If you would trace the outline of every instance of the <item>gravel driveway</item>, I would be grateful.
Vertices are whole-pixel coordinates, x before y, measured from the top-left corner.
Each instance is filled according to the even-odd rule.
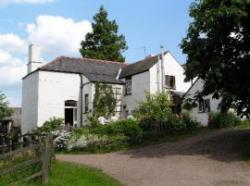
[[[188,138],[180,141],[150,146],[124,152],[119,152],[106,154],[90,155],[57,155],[57,159],[60,160],[83,164],[101,169],[108,174],[119,180],[126,185],[131,186],[250,186],[250,164],[241,160],[240,152],[246,147],[246,144],[241,142],[246,140],[250,141],[250,130],[239,130],[235,131],[225,130]]]

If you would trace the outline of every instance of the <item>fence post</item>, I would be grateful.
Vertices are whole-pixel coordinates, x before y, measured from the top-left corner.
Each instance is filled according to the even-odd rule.
[[[49,150],[50,146],[49,142],[49,138],[50,137],[46,136],[42,144],[42,158],[41,156],[42,162],[42,183],[44,184],[48,184],[49,175],[49,171],[50,157]]]

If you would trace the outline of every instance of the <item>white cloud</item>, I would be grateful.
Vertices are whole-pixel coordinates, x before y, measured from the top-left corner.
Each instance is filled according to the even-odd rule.
[[[20,83],[22,78],[25,74],[26,70],[26,67],[25,62],[18,58],[13,56],[8,52],[0,49],[0,87],[12,86],[13,85],[18,84]]]
[[[0,35],[0,50],[1,48],[9,52],[13,52],[22,53],[26,51],[26,46],[27,46],[26,42],[16,35],[12,33],[10,33],[6,34]]]
[[[92,31],[91,24],[89,21],[74,21],[73,19],[56,16],[41,15],[37,17],[35,22],[28,24],[22,23],[21,26],[26,28],[27,35],[24,39],[13,33],[4,34],[0,34],[0,90],[11,91],[9,90],[16,92],[16,95],[8,95],[11,105],[20,105],[20,98],[15,96],[21,94],[20,86],[22,77],[26,74],[26,69],[28,49],[28,43],[33,43],[39,45],[41,49],[41,58],[48,60],[51,60],[56,57],[62,55],[75,56],[79,56],[80,43],[85,37],[88,32]],[[4,1],[0,0],[0,4]]]
[[[38,4],[42,4],[54,2],[54,0],[0,0],[0,5],[4,5],[12,3],[25,3]]]
[[[12,33],[4,34],[0,35],[0,87],[12,86],[12,85],[21,83],[21,78],[26,74],[26,68],[27,60],[28,43],[33,43],[39,45],[41,49],[41,59],[52,59],[61,55],[65,55],[74,56],[79,55],[80,42],[84,39],[86,34],[92,30],[90,21],[81,21],[77,22],[72,19],[58,16],[51,16],[43,15],[37,17],[35,23],[26,24],[27,38],[22,38]]]
[[[41,48],[42,53],[47,57],[55,57],[59,55],[79,55],[80,42],[84,39],[86,34],[92,30],[91,23],[88,21],[83,21],[77,22],[72,19],[58,16],[52,16],[42,15],[38,16],[35,23],[28,24],[26,28],[28,35],[28,41],[32,43],[38,44]]]
[[[12,33],[8,33],[10,34],[4,34],[0,35],[0,88],[4,87],[11,86],[18,84],[20,84],[22,76],[25,75],[26,68],[25,67],[25,62],[17,56],[25,54],[27,46],[26,42],[16,35]]]

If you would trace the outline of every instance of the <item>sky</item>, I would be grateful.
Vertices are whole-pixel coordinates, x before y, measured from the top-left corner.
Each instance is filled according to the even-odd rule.
[[[80,46],[80,42],[85,39],[85,34],[92,31],[91,24],[93,18],[102,4],[108,12],[108,18],[116,21],[119,26],[119,34],[124,34],[129,48],[124,54],[126,58],[126,62],[131,63],[142,59],[146,56],[160,53],[160,46],[172,53],[180,63],[185,63],[186,58],[179,46],[183,37],[185,37],[190,20],[188,13],[189,7],[193,0],[0,0],[0,92],[6,93],[10,106],[21,106],[22,78],[26,73],[26,67],[28,60],[28,45],[32,43],[38,45],[41,50],[41,60],[44,64],[61,55],[76,57],[80,57],[78,50]]]

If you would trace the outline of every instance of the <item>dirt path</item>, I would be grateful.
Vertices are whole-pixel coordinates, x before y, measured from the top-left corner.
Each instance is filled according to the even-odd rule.
[[[226,130],[212,133],[201,136],[197,136],[176,142],[170,143],[166,143],[128,151],[115,153],[95,155],[57,155],[57,159],[67,161],[84,164],[102,169],[105,172],[119,180],[126,185],[131,186],[250,186],[250,164],[242,161],[241,162],[240,153],[246,146],[245,141],[250,141],[250,130],[238,131],[230,131]]]

